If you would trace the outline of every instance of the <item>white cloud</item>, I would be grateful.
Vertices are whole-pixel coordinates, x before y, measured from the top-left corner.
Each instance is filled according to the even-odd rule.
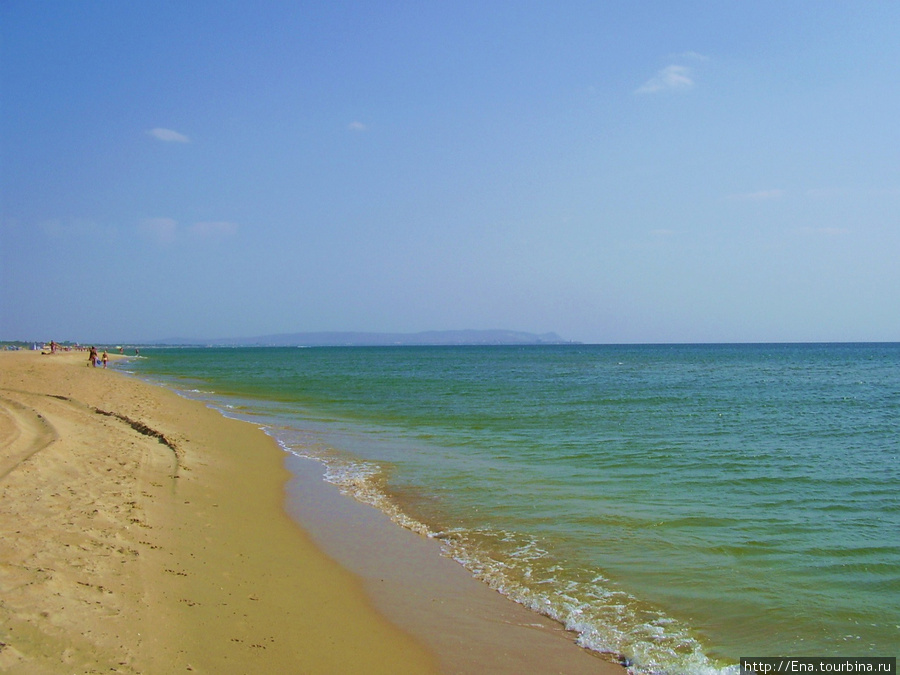
[[[177,233],[177,222],[170,218],[149,218],[141,222],[139,228],[142,234],[155,242],[163,245],[174,243]]]
[[[367,130],[367,126],[359,121],[354,121],[348,125],[348,129],[352,131],[358,132],[362,132]]]
[[[684,90],[692,88],[694,84],[691,73],[691,69],[685,66],[677,65],[669,65],[661,70],[653,77],[636,90],[635,93],[642,94],[655,93],[663,91],[667,91]]]
[[[237,231],[238,227],[235,223],[223,221],[203,221],[195,223],[189,227],[189,233],[194,236],[202,238],[220,238],[234,235]]]
[[[785,195],[785,191],[781,189],[771,189],[754,192],[729,195],[727,198],[732,201],[765,201],[779,199]]]
[[[168,142],[189,143],[190,139],[186,136],[180,133],[170,129],[160,128],[155,128],[146,132],[150,135],[161,141]]]

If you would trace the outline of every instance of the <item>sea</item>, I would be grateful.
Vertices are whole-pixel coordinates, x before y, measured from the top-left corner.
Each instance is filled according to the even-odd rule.
[[[321,461],[326,479],[354,497],[384,511],[398,524],[439,540],[444,554],[511,599],[566,625],[584,648],[619,655],[635,674],[735,673],[741,656],[897,656],[900,651],[900,343],[860,344],[594,345],[143,349],[125,368],[266,429],[288,453]]]

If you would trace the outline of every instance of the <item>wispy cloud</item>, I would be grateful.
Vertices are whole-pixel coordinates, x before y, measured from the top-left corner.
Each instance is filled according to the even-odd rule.
[[[651,78],[635,90],[635,94],[651,94],[669,91],[683,91],[693,88],[695,84],[693,69],[683,63],[697,65],[709,60],[709,57],[694,51],[687,51],[669,55],[670,65],[661,69]]]
[[[142,235],[155,242],[162,245],[172,244],[176,238],[177,222],[170,218],[149,218],[142,221],[139,226],[139,230]]]
[[[170,245],[185,236],[199,240],[218,240],[233,236],[237,233],[238,227],[236,223],[224,221],[199,221],[184,227],[172,218],[149,218],[142,221],[139,225],[139,231],[146,238],[160,245]]]
[[[91,239],[97,237],[106,237],[115,236],[116,232],[114,227],[102,225],[94,220],[83,218],[74,218],[65,220],[55,219],[38,222],[38,228],[47,236],[53,238],[66,237]]]
[[[190,139],[186,136],[174,130],[162,128],[155,128],[147,131],[148,134],[161,141],[168,142],[189,143]]]
[[[676,60],[689,60],[697,62],[707,61],[709,57],[694,51],[689,50],[678,54],[674,54],[670,56],[671,59]]]
[[[353,121],[348,126],[348,130],[356,132],[361,132],[366,131],[368,127],[364,124],[358,121]]]
[[[239,226],[235,223],[224,221],[203,221],[192,224],[188,229],[189,233],[193,236],[206,239],[222,238],[235,235]]]
[[[656,75],[634,91],[638,94],[649,94],[667,91],[675,91],[691,89],[694,85],[691,69],[685,66],[672,64],[658,71]]]
[[[728,196],[727,199],[731,201],[766,201],[780,199],[787,193],[782,189],[770,189],[760,191],[745,193],[733,194]]]

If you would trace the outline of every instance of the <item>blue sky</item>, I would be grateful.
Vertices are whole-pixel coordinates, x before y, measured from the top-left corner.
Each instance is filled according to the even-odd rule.
[[[223,2],[3,1],[0,5],[0,339],[139,341],[176,336],[210,338],[321,330],[413,332],[423,330],[500,328],[546,332],[585,342],[900,341],[900,2]]]

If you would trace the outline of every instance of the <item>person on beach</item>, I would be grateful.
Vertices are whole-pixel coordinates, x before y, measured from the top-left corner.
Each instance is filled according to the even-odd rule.
[[[88,363],[89,366],[96,367],[97,365],[98,356],[96,348],[93,345],[90,349]]]
[[[103,368],[107,368],[109,358],[106,350],[105,349],[102,355],[102,359]]]

